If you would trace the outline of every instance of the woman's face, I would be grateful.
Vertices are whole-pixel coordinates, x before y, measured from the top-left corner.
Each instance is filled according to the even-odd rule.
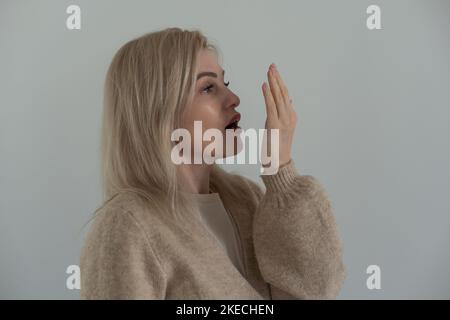
[[[225,147],[232,142],[226,140],[226,128],[235,130],[237,125],[236,120],[239,121],[240,115],[235,109],[240,103],[239,97],[231,91],[228,87],[229,82],[224,82],[224,70],[219,66],[216,54],[212,51],[204,48],[199,54],[196,73],[196,82],[194,88],[194,96],[191,104],[186,107],[183,119],[183,127],[191,133],[192,147],[194,151],[194,121],[201,121],[202,127],[202,135],[206,130],[215,128],[220,130],[222,134],[223,148],[222,154],[228,156],[234,155],[239,151],[239,138],[235,136],[233,138],[234,147],[231,152],[226,153]],[[202,155],[205,147],[212,143],[209,141],[202,142]],[[226,127],[232,123],[231,127]]]

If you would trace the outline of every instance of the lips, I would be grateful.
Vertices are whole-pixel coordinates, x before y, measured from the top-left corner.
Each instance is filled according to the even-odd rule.
[[[231,129],[235,130],[235,129],[239,128],[238,124],[240,120],[241,116],[239,112],[232,117],[225,128],[226,129]]]

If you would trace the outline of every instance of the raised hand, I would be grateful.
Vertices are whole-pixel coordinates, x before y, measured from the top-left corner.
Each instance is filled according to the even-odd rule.
[[[266,111],[267,115],[265,127],[270,133],[270,129],[279,129],[279,166],[282,166],[290,161],[291,157],[291,152],[294,133],[297,121],[297,116],[293,105],[292,100],[289,96],[288,90],[282,79],[280,74],[273,62],[269,67],[267,74],[269,85],[265,82],[263,83],[262,88],[266,106]],[[269,148],[273,148],[269,143]],[[270,137],[267,141],[271,141]]]

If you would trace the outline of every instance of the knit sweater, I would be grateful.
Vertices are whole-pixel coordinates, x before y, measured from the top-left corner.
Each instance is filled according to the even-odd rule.
[[[229,174],[229,178],[239,187],[239,198],[230,198],[225,195],[220,195],[225,207],[235,222],[240,239],[244,261],[245,277],[238,271],[217,241],[199,220],[200,216],[193,216],[189,223],[182,228],[164,215],[143,207],[136,197],[126,193],[118,194],[108,201],[96,215],[87,235],[80,255],[81,285],[81,299],[307,299],[336,299],[347,273],[342,260],[343,250],[329,197],[320,182],[313,176],[299,174],[292,161],[279,169],[275,175],[261,175],[265,188],[242,176]]]

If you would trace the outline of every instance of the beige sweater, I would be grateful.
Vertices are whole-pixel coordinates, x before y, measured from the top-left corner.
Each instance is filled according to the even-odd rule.
[[[326,192],[317,179],[309,175],[299,175],[292,161],[279,169],[277,175],[261,176],[266,188],[265,192],[255,183],[239,175],[230,176],[239,188],[240,199],[230,199],[221,195],[224,205],[234,221],[240,238],[246,275],[242,276],[217,241],[206,229],[197,216],[191,218],[188,233],[163,215],[148,213],[131,194],[118,194],[98,212],[88,232],[80,259],[82,299],[335,299],[347,274],[342,259],[342,245],[329,199]]]

